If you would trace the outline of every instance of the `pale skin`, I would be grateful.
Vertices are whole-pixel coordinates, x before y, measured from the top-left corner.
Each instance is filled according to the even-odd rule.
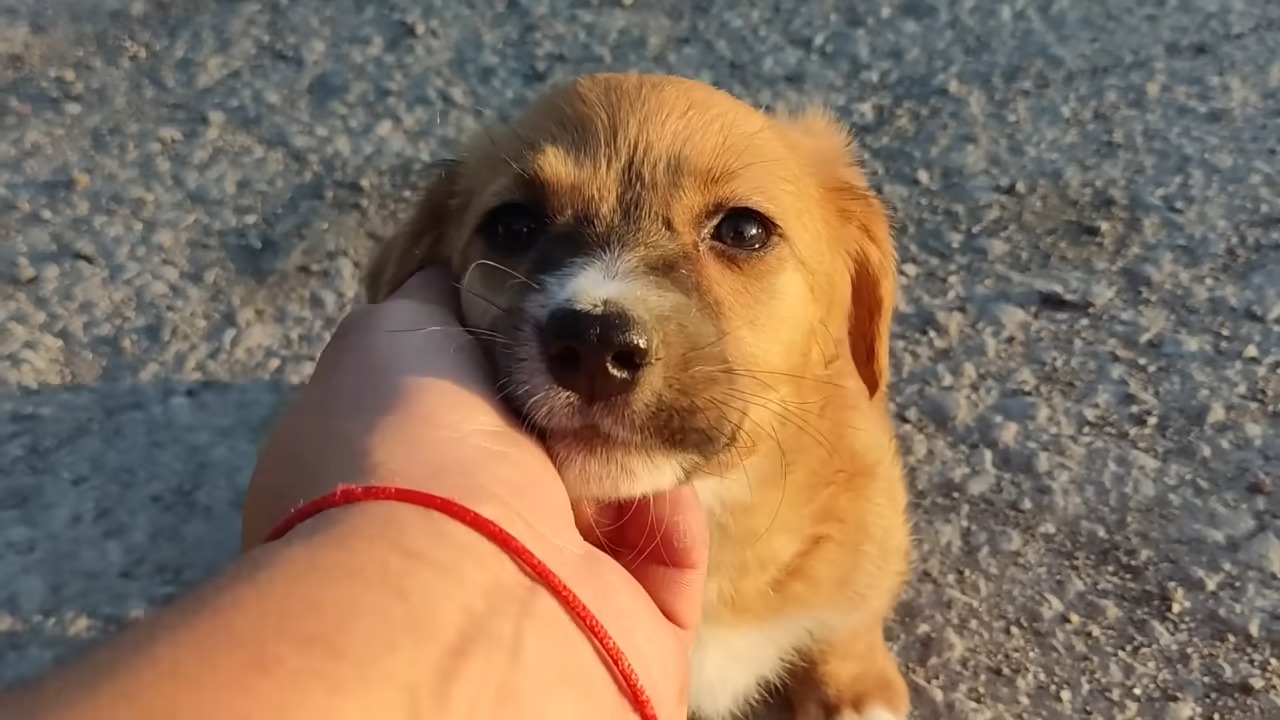
[[[559,477],[538,444],[522,433],[493,396],[480,352],[454,320],[449,281],[433,273],[416,276],[386,303],[357,307],[334,335],[308,385],[297,395],[265,443],[243,508],[243,557],[214,580],[69,663],[0,697],[0,716],[35,720],[304,719],[533,718],[623,718],[633,716],[629,701],[597,647],[548,591],[488,540],[445,515],[392,502],[363,503],[322,513],[274,544],[260,541],[291,508],[343,484],[395,484],[450,496],[500,523],[552,567],[600,618],[630,659],[663,718],[685,718],[688,647],[698,619],[707,550],[706,528],[694,493],[686,488],[623,507],[601,508],[608,554],[583,540]]]

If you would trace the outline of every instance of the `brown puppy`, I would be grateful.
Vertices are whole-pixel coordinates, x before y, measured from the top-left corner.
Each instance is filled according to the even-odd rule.
[[[891,720],[908,714],[907,687],[883,638],[882,627],[907,574],[910,548],[905,492],[886,397],[896,262],[886,213],[863,176],[846,132],[823,113],[771,117],[704,83],[666,76],[607,74],[582,77],[543,96],[512,124],[479,134],[457,161],[443,162],[411,222],[375,257],[365,290],[376,303],[425,264],[449,263],[459,278],[464,319],[486,342],[506,398],[545,442],[572,495],[583,500],[627,498],[693,482],[707,509],[713,536],[704,618],[692,655],[691,708],[695,717],[716,720],[739,716],[773,683],[789,682],[799,717]]]

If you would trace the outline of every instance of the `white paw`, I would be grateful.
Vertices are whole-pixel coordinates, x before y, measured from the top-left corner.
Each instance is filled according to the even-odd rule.
[[[900,716],[880,706],[876,706],[867,709],[860,713],[851,709],[841,710],[836,716],[835,720],[906,720],[906,716]]]

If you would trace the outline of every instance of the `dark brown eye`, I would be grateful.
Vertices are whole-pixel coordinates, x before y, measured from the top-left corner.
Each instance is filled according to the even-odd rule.
[[[737,250],[750,251],[760,250],[767,245],[772,238],[773,230],[770,222],[759,213],[747,208],[733,208],[725,212],[712,230],[711,239],[718,243]]]
[[[531,207],[519,202],[508,202],[494,208],[485,215],[478,226],[477,231],[491,250],[506,255],[519,254],[530,250],[547,228],[547,220],[542,213]]]

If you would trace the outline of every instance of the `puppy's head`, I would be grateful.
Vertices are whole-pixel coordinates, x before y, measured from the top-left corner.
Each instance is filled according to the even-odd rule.
[[[509,126],[480,133],[458,160],[440,164],[412,221],[374,260],[367,283],[369,298],[378,302],[424,265],[447,262],[458,276],[464,320],[488,347],[504,397],[543,439],[573,496],[598,499],[634,496],[669,488],[719,458],[741,459],[804,422],[786,396],[818,385],[878,404],[885,390],[895,261],[885,212],[863,177],[845,131],[822,113],[772,117],[702,83],[666,76],[606,74],[582,77],[543,96]]]

